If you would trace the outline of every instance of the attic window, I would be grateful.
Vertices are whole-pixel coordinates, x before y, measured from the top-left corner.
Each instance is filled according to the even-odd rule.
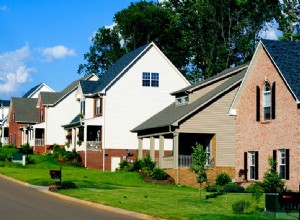
[[[189,102],[189,98],[188,95],[183,96],[177,97],[176,98],[176,105],[183,105],[188,103]]]
[[[159,73],[153,73],[147,72],[143,72],[142,75],[142,86],[145,87],[159,87]]]

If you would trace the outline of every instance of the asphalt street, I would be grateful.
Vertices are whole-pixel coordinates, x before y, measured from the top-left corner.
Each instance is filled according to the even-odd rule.
[[[15,220],[51,220],[89,220],[99,219],[108,220],[118,219],[123,220],[127,220],[138,219],[131,216],[126,216],[118,213],[114,213],[88,206],[74,203],[69,201],[51,196],[30,187],[27,187],[5,179],[0,176],[0,219]]]

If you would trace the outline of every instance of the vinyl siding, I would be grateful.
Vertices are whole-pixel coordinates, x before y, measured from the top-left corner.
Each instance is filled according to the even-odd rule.
[[[177,132],[203,133],[216,134],[216,155],[212,155],[216,160],[216,166],[229,167],[235,166],[235,148],[236,144],[235,125],[235,117],[228,115],[229,108],[237,92],[238,88],[235,89],[227,93],[218,100],[214,102],[210,105],[185,121],[181,125]]]

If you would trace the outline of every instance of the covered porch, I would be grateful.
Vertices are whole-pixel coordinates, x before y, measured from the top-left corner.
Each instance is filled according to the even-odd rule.
[[[192,161],[192,155],[191,157],[193,151],[192,147],[196,146],[197,143],[203,146],[208,158],[207,162],[207,166],[213,168],[215,165],[215,161],[214,157],[216,149],[216,134],[186,133],[182,133],[174,131],[175,132],[169,132],[157,134],[138,135],[138,158],[142,158],[145,154],[144,151],[149,149],[149,153],[152,160],[156,161],[158,166],[163,169],[176,169],[185,167],[186,168],[190,168]],[[165,148],[165,143],[171,144],[171,150],[170,147]],[[149,145],[150,146],[145,146],[145,142]]]

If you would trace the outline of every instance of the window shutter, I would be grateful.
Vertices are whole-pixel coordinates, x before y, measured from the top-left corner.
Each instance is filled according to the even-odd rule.
[[[271,99],[271,106],[272,110],[271,115],[272,113],[272,119],[275,119],[275,116],[276,112],[275,114],[276,104],[276,91],[275,93],[276,89],[276,83],[274,82],[272,86]]]
[[[260,89],[257,85],[256,90],[256,121],[260,121]]]
[[[289,154],[290,156],[289,152],[289,149],[286,149],[286,178],[284,179],[289,180],[289,173],[290,161]]]
[[[100,98],[100,112],[102,116],[103,113],[103,98]]]
[[[258,165],[258,159],[259,161],[258,155],[258,151],[255,151],[255,180],[258,180],[258,176],[259,178],[258,174],[259,170]]]
[[[96,116],[96,112],[97,104],[97,98],[95,98],[94,101],[94,118]]]
[[[276,162],[277,162],[277,150],[273,150],[273,161]],[[275,167],[275,172],[277,169],[277,167]]]
[[[244,153],[244,180],[247,180],[247,167],[248,169],[247,164],[247,154],[249,153],[245,152]]]

